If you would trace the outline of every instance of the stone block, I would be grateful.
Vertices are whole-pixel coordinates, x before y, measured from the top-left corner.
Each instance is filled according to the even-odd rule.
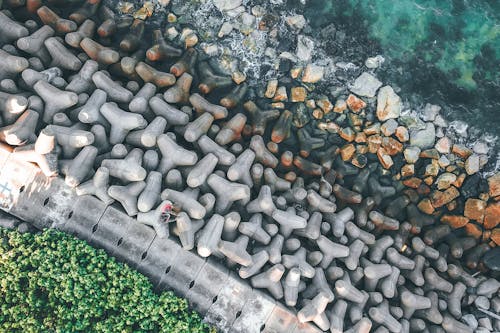
[[[159,285],[159,290],[169,289],[175,292],[179,297],[185,297],[190,288],[194,287],[194,282],[202,268],[206,264],[206,260],[189,251],[179,250],[176,255],[176,260],[172,263],[171,268],[162,278]]]
[[[233,271],[229,275],[225,285],[218,294],[215,302],[210,307],[204,317],[204,321],[210,324],[217,325],[218,330],[221,332],[233,332],[232,326],[238,315],[242,313],[246,300],[251,299],[252,289],[247,282],[242,280]]]
[[[298,322],[295,314],[284,306],[278,303],[273,310],[270,316],[267,320],[265,324],[264,330],[261,332],[267,333],[271,333],[292,332],[296,329]]]
[[[132,219],[132,223],[129,224],[127,229],[122,237],[122,241],[116,248],[112,255],[121,261],[125,262],[135,269],[139,263],[147,256],[147,251],[152,242],[155,237],[155,233],[153,229],[148,226],[141,224],[134,219]],[[129,219],[129,217],[124,213],[122,213],[124,219]]]
[[[164,275],[170,270],[171,266],[175,261],[178,252],[182,250],[180,245],[171,239],[165,239],[155,238],[147,251],[146,257],[141,262],[136,269],[149,278],[156,287]]]
[[[91,239],[94,228],[102,217],[107,207],[102,201],[92,196],[85,195],[77,198],[72,210],[68,214],[68,219],[66,223],[56,224],[53,226],[57,229],[76,236],[81,239],[88,241]]]
[[[109,253],[111,254],[116,251],[116,247],[122,242],[130,223],[138,223],[126,215],[116,208],[109,206],[104,213],[97,225],[89,242],[94,246],[105,249]]]
[[[229,277],[229,269],[212,259],[210,257],[199,273],[192,288],[186,293],[186,298],[192,308],[201,314],[204,314],[212,304],[215,298],[226,284]]]
[[[239,317],[234,322],[230,331],[236,333],[259,333],[276,306],[276,301],[259,290],[253,289],[242,309]]]

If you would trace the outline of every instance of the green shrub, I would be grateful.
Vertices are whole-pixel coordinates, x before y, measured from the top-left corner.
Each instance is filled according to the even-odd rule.
[[[2,241],[0,245],[0,332],[7,332],[167,332],[209,332],[213,330],[203,323],[197,314],[189,310],[186,300],[176,297],[172,292],[165,292],[159,295],[154,293],[152,285],[147,278],[124,264],[118,262],[103,251],[95,249],[80,240],[54,230],[48,230],[38,234],[24,234],[0,228],[0,234]]]

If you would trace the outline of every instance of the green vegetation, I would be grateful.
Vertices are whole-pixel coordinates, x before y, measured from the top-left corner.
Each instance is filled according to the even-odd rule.
[[[0,332],[7,332],[193,332],[193,333],[214,331],[203,323],[197,314],[189,310],[186,301],[168,292],[157,295],[148,279],[132,269],[110,257],[102,250],[96,250],[82,241],[55,230],[48,230],[38,234],[24,234],[0,228],[0,236],[2,240],[0,247]]]

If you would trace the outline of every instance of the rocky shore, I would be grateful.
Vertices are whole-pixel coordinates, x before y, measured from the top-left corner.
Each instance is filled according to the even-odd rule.
[[[299,322],[313,322],[324,332],[491,332],[500,330],[499,303],[500,240],[500,174],[481,176],[488,159],[488,146],[480,142],[469,148],[448,135],[449,125],[437,106],[428,104],[419,116],[398,96],[398,91],[378,80],[374,71],[382,58],[366,59],[366,68],[343,85],[330,65],[313,61],[310,42],[298,32],[306,25],[300,14],[285,18],[286,24],[297,31],[297,48],[273,57],[273,70],[257,81],[234,56],[227,54],[176,13],[176,2],[163,1],[166,26],[147,23],[160,4],[107,6],[99,0],[55,2],[5,0],[0,15],[0,110],[2,114],[0,140],[14,148],[14,157],[37,164],[46,176],[62,175],[79,195],[94,195],[107,204],[121,206],[127,214],[155,229],[158,238],[175,237],[185,249],[224,262],[255,288],[267,290],[272,297],[297,310]],[[259,7],[244,7],[242,1],[212,1],[226,19],[216,34],[221,39],[235,29],[242,34],[274,33],[275,22]]]

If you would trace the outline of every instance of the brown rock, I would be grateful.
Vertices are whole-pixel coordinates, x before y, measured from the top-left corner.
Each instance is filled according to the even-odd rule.
[[[310,64],[308,64],[305,69],[302,78],[302,82],[309,83],[315,83],[319,81],[323,78],[324,72],[324,67],[316,65]]]
[[[347,161],[351,159],[356,151],[356,149],[354,145],[352,144],[347,144],[340,149],[340,154],[343,161]]]
[[[377,153],[377,152],[381,145],[382,141],[382,137],[379,135],[372,135],[367,138],[368,146],[368,148],[369,152],[374,154]]]
[[[270,99],[274,97],[276,93],[278,85],[278,81],[277,79],[273,79],[269,81],[268,80],[267,88],[265,93],[265,97]]]
[[[417,193],[419,193],[419,195],[425,196],[430,194],[431,188],[427,185],[422,183],[417,189]]]
[[[456,180],[452,185],[453,185],[458,188],[460,188],[461,187],[463,183],[466,178],[466,174],[463,173],[459,175]]]
[[[406,127],[402,126],[399,126],[396,130],[395,135],[401,143],[402,142],[407,142],[409,139],[409,133]]]
[[[346,101],[342,99],[338,99],[335,104],[333,111],[337,113],[341,113],[345,110],[347,109],[347,105]]]
[[[421,200],[417,206],[421,211],[429,215],[433,214],[435,210],[430,201],[428,198],[425,198]]]
[[[439,176],[436,181],[436,185],[438,190],[443,190],[449,188],[452,184],[456,182],[457,178],[457,176],[456,175],[451,173],[446,172],[439,175]]]
[[[367,162],[367,158],[363,155],[359,154],[355,154],[355,155],[351,162],[353,165],[359,168],[363,168],[366,166]]]
[[[427,165],[426,166],[425,172],[425,176],[437,176],[439,173],[439,163],[436,161],[438,160],[432,160],[432,162]]]
[[[453,186],[443,191],[441,191],[437,190],[432,193],[431,200],[432,203],[435,208],[438,208],[443,206],[455,199],[460,195],[459,191],[454,187]]]
[[[472,153],[473,151],[470,149],[462,145],[458,144],[454,144],[452,148],[452,153],[458,156],[463,159],[465,159],[469,157]]]
[[[495,197],[500,196],[500,172],[489,178],[488,179],[489,189],[489,193],[490,197]]]
[[[418,189],[421,184],[422,184],[422,180],[421,179],[416,177],[412,177],[412,178],[407,179],[403,181],[403,184],[408,187],[415,189]]]
[[[285,86],[281,86],[277,88],[277,89],[273,99],[274,102],[282,102],[287,101],[288,97],[286,88]]]
[[[424,179],[424,183],[430,186],[433,184],[434,180],[435,179],[431,176],[426,177]]]
[[[443,215],[441,218],[441,222],[445,223],[449,225],[454,229],[461,228],[468,224],[470,220],[466,217],[458,215]]]
[[[467,234],[475,238],[476,239],[480,239],[482,235],[483,231],[482,231],[481,227],[473,223],[468,223],[465,227],[466,234]]]
[[[321,109],[317,108],[313,110],[312,114],[313,118],[318,119],[322,119],[324,117],[324,113]]]
[[[314,99],[308,99],[306,102],[306,106],[311,109],[315,109],[316,107],[316,103]]]
[[[484,219],[483,224],[485,229],[491,229],[497,227],[498,224],[500,224],[500,202],[495,202],[497,203],[492,203],[487,206],[485,210]]]
[[[282,102],[273,102],[275,103],[271,103],[271,108],[274,109],[283,109],[285,108],[285,104]]]
[[[451,140],[447,137],[441,137],[436,143],[435,147],[438,152],[444,154],[448,154],[450,153],[451,145]]]
[[[384,148],[383,149],[382,147],[377,150],[377,155],[379,160],[381,164],[385,169],[389,169],[394,163],[391,157]]]
[[[458,205],[457,200],[452,200],[454,201],[449,202],[446,206],[448,210],[449,211],[451,212],[455,210],[456,208],[457,210]]]
[[[355,142],[358,143],[365,143],[367,142],[367,138],[366,134],[362,132],[358,132],[357,134],[356,132]]]
[[[317,100],[316,105],[321,108],[325,114],[327,114],[332,111],[332,110],[334,107],[328,98],[324,98]]]
[[[414,164],[407,164],[402,167],[401,172],[402,177],[406,178],[407,177],[413,176],[415,172]]]
[[[483,222],[486,206],[486,202],[483,201],[478,199],[468,199],[465,204],[464,213],[465,216],[471,219],[481,223]]]
[[[403,144],[391,137],[383,137],[382,140],[381,146],[386,150],[389,155],[393,156],[403,151]]]
[[[429,149],[422,151],[419,156],[419,157],[423,158],[434,159],[438,160],[440,157],[439,152],[435,149]]]
[[[380,130],[381,126],[380,123],[375,123],[365,128],[363,131],[366,135],[373,135],[380,134]]]
[[[356,133],[349,127],[346,128],[342,128],[339,133],[340,136],[345,140],[349,142],[355,141],[354,140]]]
[[[305,88],[303,87],[295,87],[291,88],[291,102],[304,102],[307,96],[307,92]]]
[[[500,245],[500,228],[495,228],[497,229],[493,229],[490,236],[491,240],[497,245]]]
[[[352,94],[350,94],[346,102],[350,110],[356,113],[357,113],[366,107],[368,105],[363,100]]]
[[[303,69],[303,68],[299,66],[297,67],[293,67],[290,71],[290,75],[293,79],[297,79],[300,75],[302,73]]]
[[[364,154],[368,153],[368,147],[365,145],[357,145],[356,148],[357,153],[360,154],[364,155]]]

